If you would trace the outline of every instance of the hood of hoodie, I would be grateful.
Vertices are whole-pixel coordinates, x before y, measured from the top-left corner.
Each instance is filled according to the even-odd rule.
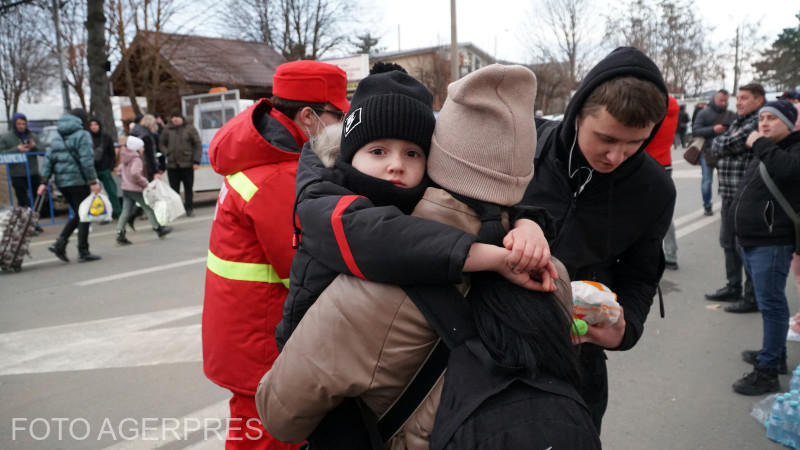
[[[570,150],[575,141],[575,146],[572,156],[572,169],[589,166],[577,144],[576,137],[576,125],[578,116],[584,104],[593,91],[602,83],[611,79],[624,76],[631,76],[652,82],[664,93],[664,104],[668,105],[667,88],[660,71],[653,61],[640,51],[631,47],[619,47],[604,58],[587,74],[567,106],[563,120],[559,126],[557,135],[560,142],[558,156],[567,166]],[[649,137],[643,143],[636,153],[609,174],[593,173],[594,178],[600,178],[612,175],[631,163],[635,156],[640,155],[657,132],[664,118],[654,127]]]
[[[120,156],[122,164],[128,164],[134,159],[140,157],[137,151],[128,148],[123,146],[123,147],[120,153]]]
[[[307,139],[303,133],[292,120],[273,108],[272,102],[262,99],[226,123],[214,136],[209,146],[209,159],[214,170],[219,174],[228,175],[253,167],[298,159],[300,150]]]
[[[75,132],[83,129],[83,124],[80,118],[71,114],[65,113],[59,119],[57,123],[57,129],[60,135],[67,137]]]

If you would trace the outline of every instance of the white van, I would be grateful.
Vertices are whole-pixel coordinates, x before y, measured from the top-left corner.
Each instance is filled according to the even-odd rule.
[[[218,190],[222,185],[222,176],[214,172],[210,165],[208,154],[208,147],[214,135],[222,125],[253,104],[253,100],[240,99],[238,90],[225,91],[186,96],[182,96],[182,113],[187,122],[193,124],[198,131],[203,145],[203,154],[200,167],[195,173],[194,182],[194,191]]]

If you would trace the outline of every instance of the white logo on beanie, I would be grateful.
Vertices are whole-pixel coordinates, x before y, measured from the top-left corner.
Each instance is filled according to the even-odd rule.
[[[346,120],[345,127],[345,137],[347,137],[350,132],[356,127],[361,124],[361,114],[362,108],[358,108],[349,115]]]

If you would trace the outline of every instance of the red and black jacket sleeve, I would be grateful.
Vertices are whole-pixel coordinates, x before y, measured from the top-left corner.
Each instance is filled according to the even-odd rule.
[[[319,172],[320,166],[309,166],[309,152],[316,160],[316,155],[304,148],[298,171],[298,195],[297,215],[302,231],[302,246],[312,256],[334,271],[349,274],[372,281],[396,284],[448,284],[460,282],[462,269],[471,244],[475,241],[475,236],[447,225],[404,214],[395,206],[375,207],[367,197],[354,195],[345,188],[323,178]],[[315,170],[318,177],[314,180],[300,173],[310,169]]]

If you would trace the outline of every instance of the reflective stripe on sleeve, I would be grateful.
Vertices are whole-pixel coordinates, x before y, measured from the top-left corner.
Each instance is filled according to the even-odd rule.
[[[289,286],[289,279],[281,279],[271,265],[267,264],[236,262],[224,260],[216,256],[209,249],[208,254],[207,267],[210,271],[223,278],[241,281],[248,281],[270,283],[282,283],[288,290]]]
[[[225,177],[230,185],[245,201],[249,201],[254,196],[258,189],[258,187],[241,171]]]

